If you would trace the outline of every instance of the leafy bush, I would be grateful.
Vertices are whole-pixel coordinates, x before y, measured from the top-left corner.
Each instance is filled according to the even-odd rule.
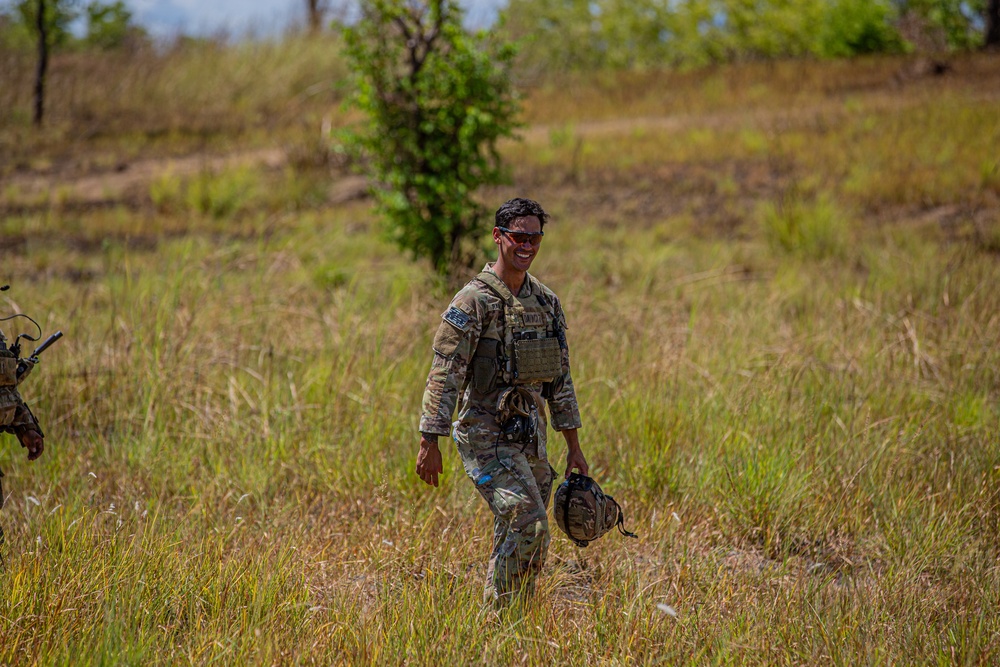
[[[888,0],[837,0],[829,5],[819,33],[818,55],[833,58],[865,54],[886,53],[897,53],[903,51],[904,45],[901,37],[893,24],[896,12]]]
[[[365,5],[361,20],[347,31],[347,52],[358,89],[352,100],[368,116],[366,125],[344,136],[348,148],[367,162],[378,184],[374,193],[391,238],[403,248],[430,259],[440,274],[479,261],[473,237],[482,227],[485,210],[473,197],[479,186],[501,183],[505,177],[496,141],[512,133],[517,106],[508,73],[513,51],[509,46],[492,42],[484,36],[472,37],[462,29],[462,13],[454,0],[437,0],[419,7],[401,0],[377,0]]]

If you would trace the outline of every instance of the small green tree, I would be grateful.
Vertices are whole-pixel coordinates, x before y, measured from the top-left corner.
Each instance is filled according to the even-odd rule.
[[[357,87],[352,101],[367,115],[366,123],[346,136],[348,148],[362,156],[376,182],[373,191],[391,239],[418,257],[427,257],[442,275],[472,265],[480,257],[474,237],[484,230],[485,209],[473,198],[479,186],[502,183],[506,176],[497,147],[498,140],[513,133],[518,106],[508,72],[514,53],[512,46],[494,41],[486,35],[471,36],[462,28],[462,13],[455,0],[373,0],[363,3],[361,19],[346,31],[346,50]]]
[[[123,1],[104,2],[93,0],[86,5],[85,10],[87,22],[87,31],[85,41],[89,45],[106,50],[118,49],[126,45],[130,39],[138,41],[146,38],[146,34],[143,29],[134,24],[132,12],[128,9]]]

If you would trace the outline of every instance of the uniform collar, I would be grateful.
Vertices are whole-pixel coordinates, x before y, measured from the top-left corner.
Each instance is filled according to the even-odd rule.
[[[525,272],[525,278],[519,291],[520,292],[514,296],[521,297],[526,297],[531,295],[531,288],[530,284],[532,281],[531,273]],[[492,274],[502,281],[502,280],[499,276],[493,269],[495,262],[487,262],[483,270]]]

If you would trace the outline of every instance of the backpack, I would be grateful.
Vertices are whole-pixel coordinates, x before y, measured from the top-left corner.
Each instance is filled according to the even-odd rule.
[[[624,517],[621,508],[614,498],[604,493],[596,481],[587,476],[575,472],[555,490],[554,508],[557,525],[577,546],[584,547],[617,526],[622,535],[636,538],[637,535],[624,529]]]

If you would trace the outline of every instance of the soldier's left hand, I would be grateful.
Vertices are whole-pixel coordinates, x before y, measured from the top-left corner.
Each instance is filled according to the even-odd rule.
[[[578,449],[570,449],[567,455],[567,466],[564,478],[569,479],[570,473],[574,468],[578,469],[581,474],[588,475],[589,471],[589,467],[582,450]]]
[[[27,448],[29,461],[32,461],[40,457],[44,449],[44,443],[42,435],[36,430],[33,429],[22,432],[18,437],[20,442],[23,447]]]

